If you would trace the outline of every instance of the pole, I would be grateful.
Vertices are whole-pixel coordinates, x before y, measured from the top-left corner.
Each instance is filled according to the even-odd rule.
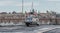
[[[22,1],[22,14],[23,12],[23,0]]]
[[[32,3],[32,11],[33,9],[33,1]]]

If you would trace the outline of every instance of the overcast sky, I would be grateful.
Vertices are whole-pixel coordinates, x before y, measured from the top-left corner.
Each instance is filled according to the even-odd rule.
[[[33,6],[35,7],[33,7],[36,11],[37,10],[41,12],[46,12],[46,10],[50,10],[58,12],[60,11],[60,0],[23,0],[24,2],[24,13],[26,11],[30,11],[31,7],[32,9],[32,3],[33,1]],[[0,12],[13,12],[11,11],[21,12],[22,10],[22,0],[0,0]]]

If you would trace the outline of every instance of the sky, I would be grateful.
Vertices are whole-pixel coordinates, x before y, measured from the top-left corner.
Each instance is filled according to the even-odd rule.
[[[38,11],[41,12],[46,12],[47,10],[51,11],[60,12],[60,0],[23,0],[24,3],[23,4],[24,5],[23,8],[23,12],[27,11],[28,12],[31,10],[32,6],[32,1],[33,3],[33,8]],[[11,12],[15,11],[18,12],[22,12],[22,4],[22,0],[0,0],[0,12]]]

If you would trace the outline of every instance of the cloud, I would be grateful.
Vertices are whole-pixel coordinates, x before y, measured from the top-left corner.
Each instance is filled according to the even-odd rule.
[[[15,1],[11,1],[7,0],[9,1],[0,1],[0,6],[22,6],[22,3],[20,2]],[[31,6],[33,4],[30,2],[24,2],[24,6]],[[38,6],[39,4],[38,3],[34,3],[34,6]]]

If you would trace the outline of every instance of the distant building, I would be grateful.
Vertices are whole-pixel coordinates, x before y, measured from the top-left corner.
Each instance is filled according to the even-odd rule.
[[[33,14],[39,18],[40,22],[40,24],[57,24],[55,23],[60,24],[60,14],[50,13],[49,12],[45,13],[40,13],[38,14],[37,12],[33,11],[34,12],[30,12],[26,13],[28,12],[24,13],[16,13],[14,10],[11,14],[9,13],[4,12],[0,13],[0,23],[5,22],[3,23],[9,22],[10,23],[11,22],[16,23],[20,22],[24,22],[26,16],[31,15],[29,14]]]
[[[1,12],[0,14],[7,14],[7,12]]]
[[[11,12],[8,13],[11,14]]]

